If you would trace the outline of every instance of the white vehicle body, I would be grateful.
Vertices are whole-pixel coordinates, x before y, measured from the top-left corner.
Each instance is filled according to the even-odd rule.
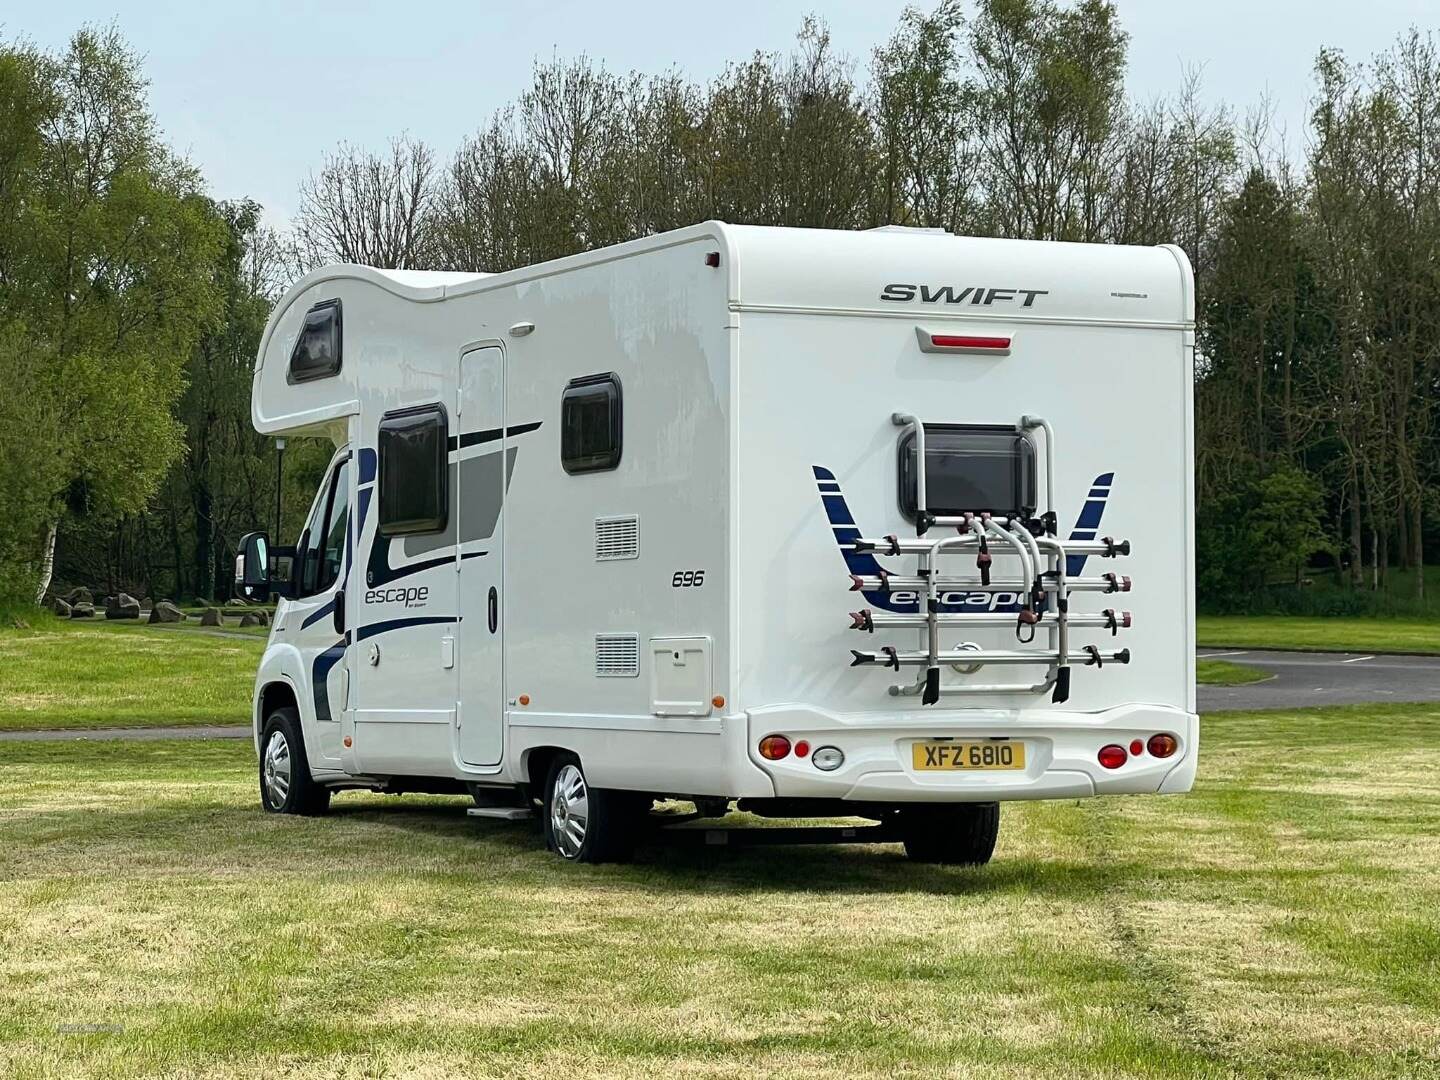
[[[1193,285],[1180,250],[963,238],[906,229],[854,233],[709,224],[493,276],[325,267],[299,281],[274,311],[255,366],[252,413],[258,432],[330,436],[342,462],[345,554],[328,589],[280,602],[255,689],[256,750],[267,712],[288,699],[299,712],[310,771],[323,785],[415,788],[536,784],[536,764],[560,749],[579,756],[591,786],[681,797],[832,800],[887,804],[995,801],[1188,791],[1195,775],[1192,436]],[[1071,593],[1069,700],[1053,700],[1054,593],[1032,644],[1017,643],[1015,607],[1029,592],[937,585],[941,655],[968,641],[998,658],[966,674],[943,662],[940,701],[921,704],[928,660],[897,673],[873,662],[852,666],[852,649],[927,650],[926,627],[851,629],[849,611],[925,612],[924,592],[851,587],[850,573],[916,574],[914,558],[854,549],[855,536],[917,538],[898,503],[898,413],[939,425],[1014,425],[1042,416],[1053,435],[1030,427],[1040,492],[1053,488],[1057,533],[1072,580],[1121,569],[1134,588],[1115,599],[1133,615],[1134,630],[1095,625],[1112,599],[1093,590]],[[440,404],[448,431],[448,520],[442,533],[378,536],[377,430],[383,416]],[[622,389],[623,443],[617,468],[571,475],[561,465],[561,396],[573,378],[614,372]],[[332,376],[292,383],[286,369],[308,310],[338,299],[343,316],[343,362]],[[920,770],[914,746],[935,739],[1024,744],[1023,768]],[[976,577],[974,537],[937,524],[922,539],[961,538],[933,564],[952,580]],[[769,734],[843,752],[831,772],[794,753],[769,761],[758,747]],[[1096,759],[1102,745],[1136,746],[1158,732],[1173,735],[1178,749],[1164,759],[1142,752],[1109,769]],[[1021,551],[997,534],[990,541],[996,579],[1023,578]],[[1095,552],[1102,532],[1130,541],[1130,554],[1112,561]],[[1085,665],[1091,643],[1107,661],[1123,645],[1130,662]],[[998,657],[1026,648],[1038,659],[1018,664]],[[979,348],[930,343],[981,338]]]

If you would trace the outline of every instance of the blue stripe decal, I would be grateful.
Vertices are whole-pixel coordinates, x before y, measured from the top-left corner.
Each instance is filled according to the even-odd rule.
[[[1097,534],[1108,496],[1108,490],[1113,481],[1114,473],[1107,473],[1097,477],[1093,483],[1089,497],[1083,507],[1069,539],[1076,540],[1093,539]],[[1070,555],[1067,560],[1066,572],[1068,577],[1077,577],[1082,574],[1088,557],[1084,555]],[[1096,489],[1105,489],[1098,495]]]
[[[363,485],[371,483],[375,480],[377,468],[377,455],[375,450],[371,448],[361,448],[359,452],[359,483]]]
[[[343,658],[348,641],[348,636],[334,645],[318,654],[313,663],[311,680],[312,684],[316,719],[320,722],[329,722],[332,718],[327,686],[328,675],[337,663]]]

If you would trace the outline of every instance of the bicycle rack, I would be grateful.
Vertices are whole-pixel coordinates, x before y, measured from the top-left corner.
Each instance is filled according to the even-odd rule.
[[[852,666],[878,664],[898,671],[907,666],[925,669],[915,683],[891,685],[892,696],[920,696],[923,705],[935,704],[945,694],[1052,693],[1056,704],[1069,699],[1071,657],[1084,656],[1083,666],[1130,662],[1129,648],[1104,652],[1095,644],[1072,648],[1070,629],[1099,628],[1116,635],[1133,624],[1130,612],[1108,608],[1098,613],[1070,614],[1071,594],[1130,592],[1131,578],[1114,573],[1067,579],[1066,568],[1071,554],[1116,558],[1132,553],[1129,540],[1059,540],[1054,492],[1054,439],[1052,427],[1040,416],[1021,416],[1016,433],[1043,432],[1046,462],[1046,512],[1032,520],[979,513],[936,515],[928,511],[924,425],[912,415],[892,413],[892,424],[914,435],[916,462],[916,538],[856,538],[853,551],[893,557],[917,557],[916,574],[851,575],[851,591],[912,592],[918,597],[916,614],[860,611],[850,613],[852,629],[873,634],[878,629],[915,629],[924,631],[924,648],[904,651],[889,645],[870,650],[852,649]],[[1041,631],[1047,636],[1044,647],[1008,649],[940,648],[941,627],[994,628],[1013,624],[1020,645],[1029,645]],[[948,664],[968,673],[987,665],[1016,666],[1045,664],[1045,677],[1038,682],[941,684],[941,667]],[[1019,612],[943,612],[939,593],[950,590],[1017,594]],[[978,578],[940,574],[939,557],[958,552],[975,552]],[[994,579],[992,546],[1018,563],[1019,573]],[[927,540],[926,535],[933,527],[954,527],[956,535]]]

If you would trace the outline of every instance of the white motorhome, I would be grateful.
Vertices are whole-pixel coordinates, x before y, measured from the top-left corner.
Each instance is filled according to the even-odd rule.
[[[1193,683],[1192,411],[1193,283],[1181,250],[965,238],[924,230],[827,231],[707,224],[497,275],[324,267],[298,282],[274,311],[257,356],[251,413],[261,434],[327,436],[337,449],[294,549],[246,537],[236,574],[251,596],[281,596],[253,698],[263,806],[273,812],[319,813],[337,789],[471,793],[481,814],[541,817],[550,848],[582,862],[623,857],[657,798],[691,800],[706,817],[739,808],[778,817],[852,816],[879,822],[866,838],[900,840],[916,859],[978,864],[991,857],[1000,801],[1188,791],[1196,773],[1198,730]]]

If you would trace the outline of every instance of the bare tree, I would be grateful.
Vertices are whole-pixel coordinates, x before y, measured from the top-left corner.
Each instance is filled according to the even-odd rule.
[[[403,136],[392,140],[388,154],[370,153],[342,144],[326,158],[320,171],[303,181],[293,232],[296,259],[302,271],[329,262],[350,262],[386,268],[414,268],[427,266],[432,247],[429,216],[434,195],[435,169],[433,152],[422,142]]]

